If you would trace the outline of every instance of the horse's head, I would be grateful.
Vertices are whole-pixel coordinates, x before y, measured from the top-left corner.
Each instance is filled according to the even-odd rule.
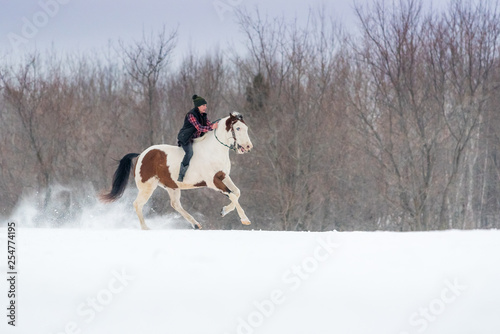
[[[230,117],[226,121],[226,131],[232,134],[234,141],[235,151],[239,154],[243,154],[248,152],[254,147],[248,135],[248,127],[243,120],[243,116],[235,111],[230,113]]]

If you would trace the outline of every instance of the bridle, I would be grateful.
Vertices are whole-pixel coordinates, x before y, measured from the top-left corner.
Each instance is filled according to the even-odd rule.
[[[237,152],[237,149],[241,147],[242,146],[238,144],[237,141],[234,129],[234,124],[236,123],[233,123],[231,127],[232,138],[234,141],[234,143],[230,145],[228,145],[222,142],[217,136],[217,132],[218,128],[216,129],[215,129],[214,133],[215,137],[219,143],[235,152]],[[243,120],[242,119],[241,115],[240,117],[235,117],[239,120]],[[219,123],[220,119],[219,119],[215,121],[215,123]]]

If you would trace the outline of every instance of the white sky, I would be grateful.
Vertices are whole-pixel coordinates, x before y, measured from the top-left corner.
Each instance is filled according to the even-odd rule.
[[[125,43],[140,39],[143,31],[147,33],[158,31],[165,25],[167,33],[178,27],[178,42],[175,52],[178,56],[186,53],[189,49],[202,54],[216,48],[226,49],[231,45],[238,45],[238,41],[243,38],[235,21],[233,7],[253,10],[256,6],[262,14],[267,14],[272,17],[283,15],[289,18],[306,18],[309,8],[319,8],[324,5],[327,15],[338,19],[346,25],[356,24],[352,0],[312,0],[308,1],[290,0],[187,0],[183,1],[163,0],[9,0],[0,0],[0,55],[14,55],[35,49],[42,51],[52,48],[59,52],[71,52],[104,51],[110,41],[115,42],[122,39]]]
[[[271,17],[284,16],[290,19],[306,20],[309,9],[325,8],[326,17],[331,17],[342,23],[349,30],[354,29],[358,23],[354,10],[354,3],[361,4],[371,3],[372,0],[188,0],[55,0],[0,0],[0,60],[4,57],[18,59],[22,54],[35,49],[41,52],[52,49],[58,53],[106,52],[109,43],[121,40],[127,44],[141,39],[143,32],[148,34],[160,31],[164,25],[168,33],[178,27],[178,39],[173,59],[180,59],[191,50],[199,54],[205,54],[217,48],[225,50],[231,47],[241,48],[241,42],[246,40],[241,33],[234,17],[234,8],[253,10],[258,7],[260,13]],[[424,3],[441,8],[448,0],[424,0]],[[389,3],[395,0],[385,0]]]

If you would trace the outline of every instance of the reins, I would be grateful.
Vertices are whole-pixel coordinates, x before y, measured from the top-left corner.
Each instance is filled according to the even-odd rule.
[[[235,134],[234,129],[235,128],[231,127],[232,134],[234,142],[235,143],[229,146],[221,141],[219,139],[217,136],[217,130],[218,128],[214,130],[214,135],[218,142],[224,146],[236,152],[237,150],[237,142]],[[221,119],[218,119],[214,122],[218,124]]]

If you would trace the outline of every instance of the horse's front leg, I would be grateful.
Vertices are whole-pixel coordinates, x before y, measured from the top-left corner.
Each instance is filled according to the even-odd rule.
[[[171,200],[171,206],[178,212],[187,220],[191,223],[192,227],[196,229],[200,229],[202,228],[201,224],[196,221],[188,212],[184,210],[181,204],[180,200],[181,194],[181,190],[177,188],[178,189],[174,189],[166,188]]]
[[[224,176],[224,178],[220,178],[220,180],[225,187],[229,190],[229,192],[225,191],[224,193],[228,196],[232,203],[222,208],[221,214],[223,217],[236,208],[242,224],[246,225],[250,225],[251,223],[244,211],[239,203],[240,191],[235,185],[229,176]]]

